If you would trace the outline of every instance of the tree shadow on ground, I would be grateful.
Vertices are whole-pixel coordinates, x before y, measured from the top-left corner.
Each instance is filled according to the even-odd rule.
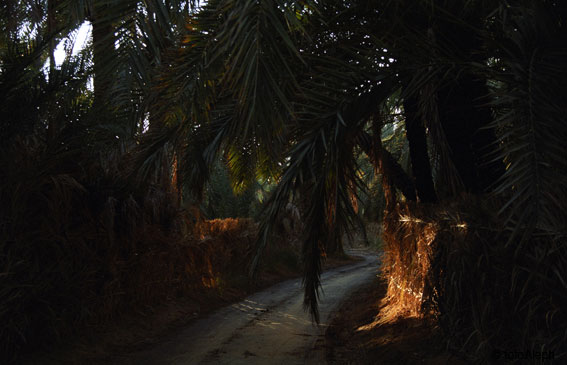
[[[382,278],[375,281],[352,294],[341,306],[330,321],[330,325],[326,332],[326,355],[328,364],[466,364],[466,361],[447,351],[440,329],[432,321],[398,312],[396,316],[384,314],[384,298],[386,294],[387,284]]]

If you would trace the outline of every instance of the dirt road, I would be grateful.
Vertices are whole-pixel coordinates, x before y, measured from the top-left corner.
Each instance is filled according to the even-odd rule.
[[[287,281],[254,294],[242,301],[219,310],[206,317],[195,322],[174,336],[151,348],[118,360],[123,364],[287,364],[316,364],[325,363],[324,352],[320,347],[324,342],[324,334],[329,316],[345,296],[375,276],[379,267],[377,255],[360,252],[351,254],[363,256],[365,260],[356,263],[327,271],[322,275],[323,291],[320,301],[321,326],[312,325],[309,315],[302,308],[303,294],[300,279]]]

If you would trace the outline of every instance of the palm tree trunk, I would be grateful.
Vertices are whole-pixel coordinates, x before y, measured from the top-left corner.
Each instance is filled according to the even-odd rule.
[[[480,193],[487,192],[491,185],[495,183],[504,171],[503,163],[499,161],[489,163],[490,159],[487,155],[494,151],[497,141],[494,129],[490,128],[493,118],[491,111],[485,104],[488,91],[486,80],[465,69],[461,69],[459,73],[454,74],[453,82],[448,83],[438,91],[439,105],[439,118],[450,148],[455,166],[462,180],[465,190],[471,193]],[[448,21],[442,22],[438,23],[437,33],[442,35],[447,47],[453,48],[454,52],[465,56],[472,62],[485,63],[481,50],[483,46],[478,36],[467,27]]]
[[[490,110],[478,106],[480,100],[487,95],[488,91],[483,81],[470,74],[465,74],[454,84],[441,89],[439,93],[440,109],[440,120],[452,153],[454,164],[463,182],[466,191],[473,193],[480,193],[487,192],[503,173],[504,169],[501,162],[490,162],[490,153],[495,148],[497,139],[494,130],[488,127],[493,122]]]
[[[56,45],[55,43],[55,39],[54,35],[56,27],[56,23],[55,4],[56,0],[48,0],[47,21],[47,29],[48,37],[50,38],[49,43],[49,60],[50,64],[49,69],[49,76],[51,80],[53,75],[55,69],[55,58],[54,54]]]
[[[396,188],[400,191],[408,201],[416,201],[415,187],[412,181],[408,175],[388,150],[383,148],[380,136],[380,132],[379,127],[374,130],[373,137],[365,132],[360,133],[365,137],[360,140],[360,146],[364,152],[368,155],[374,167],[375,171],[382,175],[382,183],[384,190],[386,201],[395,204],[396,196]]]
[[[47,13],[47,31],[49,39],[49,44],[48,48],[49,56],[49,82],[52,83],[54,82],[55,74],[55,54],[56,43],[55,34],[57,25],[56,20],[56,15],[55,10],[56,4],[56,0],[48,0]],[[52,144],[56,136],[58,128],[57,121],[55,118],[50,118],[48,124],[47,134],[47,138],[48,144]]]
[[[427,203],[433,203],[437,201],[437,197],[434,186],[431,171],[431,166],[428,152],[425,128],[419,117],[418,101],[416,97],[407,97],[403,103],[406,121],[405,125],[406,129],[406,137],[408,141],[413,175],[417,197],[420,202]]]
[[[109,15],[104,13],[108,13],[107,5],[103,4],[99,4],[95,1],[93,6],[92,23],[93,54],[94,72],[93,84],[94,86],[94,98],[93,109],[103,111],[108,108],[109,97],[112,84],[112,74],[110,65],[113,59],[115,49],[114,46],[114,28],[111,22],[107,19]]]

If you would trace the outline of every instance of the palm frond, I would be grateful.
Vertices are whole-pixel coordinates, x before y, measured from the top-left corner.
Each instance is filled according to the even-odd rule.
[[[535,231],[565,237],[567,222],[564,206],[567,197],[564,183],[567,179],[567,166],[565,158],[565,141],[567,137],[564,108],[567,103],[565,87],[567,80],[567,74],[563,65],[567,55],[567,50],[562,41],[567,33],[564,26],[554,19],[553,7],[537,2],[532,5],[506,9],[503,14],[501,25],[506,36],[501,45],[502,52],[493,73],[495,84],[493,91],[495,107],[499,115],[494,124],[500,131],[501,154],[495,158],[505,159],[507,166],[506,171],[495,192],[502,195],[511,192],[501,210],[506,216],[515,237],[528,237]]]
[[[343,233],[351,232],[357,223],[357,216],[352,206],[351,194],[353,190],[363,187],[357,172],[359,171],[354,150],[365,124],[371,113],[377,109],[390,92],[390,88],[377,86],[371,92],[365,93],[350,103],[344,103],[332,112],[322,113],[322,119],[312,120],[310,125],[303,124],[299,127],[304,135],[289,151],[289,161],[285,167],[278,185],[267,203],[260,228],[257,253],[251,267],[251,274],[255,272],[263,249],[269,240],[277,217],[297,191],[307,192],[306,196],[302,196],[308,207],[306,219],[306,236],[302,249],[305,267],[303,280],[305,292],[304,305],[310,312],[315,321],[319,322],[318,299],[320,285],[321,263],[327,252],[342,248]]]

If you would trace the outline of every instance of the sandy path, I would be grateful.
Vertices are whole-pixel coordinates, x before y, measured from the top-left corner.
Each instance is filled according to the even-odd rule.
[[[364,257],[364,261],[327,271],[322,275],[323,291],[320,302],[321,327],[314,326],[302,306],[303,296],[300,279],[286,281],[254,294],[242,301],[221,309],[204,318],[193,323],[173,337],[146,350],[132,354],[119,360],[123,364],[281,364],[315,364],[324,363],[324,352],[317,348],[324,343],[324,334],[330,314],[350,292],[372,279],[376,274],[379,266],[377,256],[372,254],[350,252]]]

